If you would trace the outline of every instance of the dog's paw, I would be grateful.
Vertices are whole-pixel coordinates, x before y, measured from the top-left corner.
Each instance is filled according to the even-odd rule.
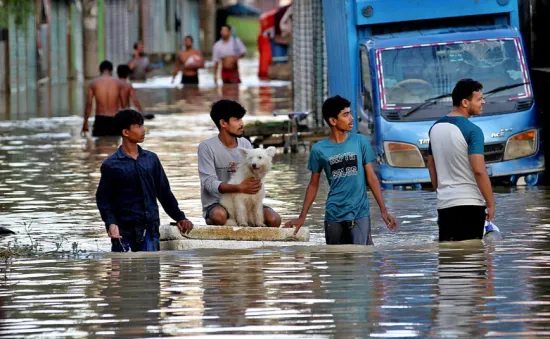
[[[248,224],[246,223],[240,223],[239,226],[242,227],[248,227]]]
[[[259,227],[266,227],[266,224],[264,223],[259,223],[261,224],[257,224],[254,226]]]
[[[237,226],[237,224],[235,220],[229,219],[228,219],[225,224],[225,226]]]

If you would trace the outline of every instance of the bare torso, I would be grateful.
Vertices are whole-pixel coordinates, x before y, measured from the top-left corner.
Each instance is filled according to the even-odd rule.
[[[179,59],[183,68],[183,72],[182,70],[184,76],[196,76],[198,73],[198,68],[196,67],[187,67],[185,63],[187,62],[188,58],[194,55],[196,55],[202,58],[201,54],[198,50],[194,49],[189,49],[191,50],[183,50],[179,52]]]
[[[89,85],[94,94],[96,106],[96,115],[113,116],[117,113],[121,105],[120,101],[122,86],[119,80],[109,76],[100,76],[92,81]]]

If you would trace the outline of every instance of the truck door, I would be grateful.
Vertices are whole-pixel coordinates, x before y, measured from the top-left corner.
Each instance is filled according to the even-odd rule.
[[[358,131],[363,134],[374,136],[374,117],[373,110],[372,89],[371,70],[367,48],[364,45],[360,47],[360,70],[361,74],[360,81],[360,96],[359,111],[357,115],[358,121]]]

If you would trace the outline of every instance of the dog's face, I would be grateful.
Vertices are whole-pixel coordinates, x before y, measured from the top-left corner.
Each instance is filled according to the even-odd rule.
[[[244,158],[243,165],[247,167],[251,172],[260,177],[262,177],[271,170],[273,156],[277,153],[275,147],[269,147],[266,149],[260,148],[252,149],[248,149],[240,148]]]

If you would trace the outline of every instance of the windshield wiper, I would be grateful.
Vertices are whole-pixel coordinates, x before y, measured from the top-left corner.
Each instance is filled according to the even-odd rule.
[[[500,92],[517,87],[518,87],[529,84],[529,82],[522,82],[524,83],[519,83],[508,85],[497,87],[483,94],[486,96],[492,95],[492,94]]]
[[[407,112],[401,117],[403,118],[407,117],[410,115],[423,108],[436,103],[440,100],[451,96],[452,94],[453,93],[448,93],[435,97],[426,99],[425,102],[418,105],[413,108]]]

